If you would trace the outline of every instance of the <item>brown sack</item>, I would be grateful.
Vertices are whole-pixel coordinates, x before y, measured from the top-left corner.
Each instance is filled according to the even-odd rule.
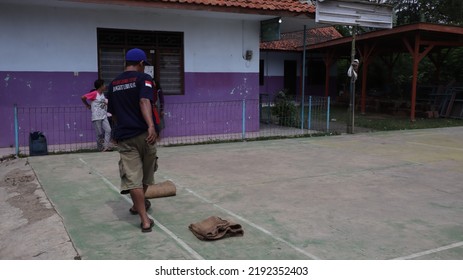
[[[200,240],[215,240],[230,236],[243,236],[244,232],[241,225],[233,223],[216,216],[212,216],[200,222],[191,224],[189,226],[190,231]]]
[[[168,180],[163,182],[152,185],[149,185],[145,194],[145,198],[148,199],[163,197],[174,196],[176,195],[176,187],[175,185],[172,181]]]

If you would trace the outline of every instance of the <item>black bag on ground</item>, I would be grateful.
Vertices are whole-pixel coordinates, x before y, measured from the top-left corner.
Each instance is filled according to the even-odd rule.
[[[30,133],[29,142],[29,152],[30,156],[47,155],[48,155],[48,151],[47,142],[45,135],[41,132],[40,131],[37,131]]]

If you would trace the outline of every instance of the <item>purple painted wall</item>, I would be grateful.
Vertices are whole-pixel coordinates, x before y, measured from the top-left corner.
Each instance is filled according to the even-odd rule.
[[[0,88],[0,119],[3,119],[0,123],[0,147],[14,146],[15,142],[14,137],[14,103],[19,107],[51,107],[74,106],[81,104],[80,96],[92,88],[93,82],[97,77],[97,73],[91,72],[81,72],[77,73],[69,72],[12,72],[2,71],[0,74],[2,84]],[[38,125],[35,127],[23,127],[21,133],[29,133],[24,130],[32,130],[39,129]],[[53,119],[42,119],[43,123],[53,121]],[[37,122],[36,118],[28,121]]]
[[[185,95],[171,96],[166,96],[165,121],[166,126],[162,137],[213,134],[242,133],[242,126],[243,100],[245,100],[246,121],[245,126],[246,131],[257,131],[259,128],[259,96],[258,81],[259,77],[258,73],[191,73],[185,73]]]
[[[185,75],[185,95],[171,96],[166,96],[169,100],[175,103],[203,102],[218,101],[226,101],[248,99],[258,99],[258,81],[259,77],[258,73],[195,73],[187,72]]]
[[[92,88],[93,82],[98,76],[96,72],[81,72],[77,73],[69,72],[0,72],[2,83],[0,95],[0,118],[4,121],[0,122],[0,147],[6,147],[15,145],[14,132],[14,103],[21,107],[41,107],[32,109],[21,109],[19,113],[20,140],[24,146],[29,133],[36,130],[43,131],[47,138],[48,145],[55,144],[93,141],[94,136],[90,118],[90,112],[83,107],[80,96]],[[259,96],[258,73],[185,73],[185,95],[166,96],[165,121],[166,126],[162,137],[193,135],[232,133],[242,133],[242,123],[243,100],[246,100],[245,109],[246,131],[255,131],[259,129]]]
[[[268,76],[264,78],[264,85],[260,86],[260,93],[263,94],[268,94],[269,97],[272,102],[275,96],[279,91],[284,89],[284,77],[282,76]]]

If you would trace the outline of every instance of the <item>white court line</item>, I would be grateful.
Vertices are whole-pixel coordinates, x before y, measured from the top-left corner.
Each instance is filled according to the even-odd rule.
[[[463,149],[462,148],[452,147],[437,145],[423,143],[417,142],[406,142],[408,143],[416,145],[428,146],[430,147],[446,149],[454,150],[463,151]]]
[[[152,216],[148,214],[149,218],[153,219],[153,222],[154,220],[156,226],[157,226],[166,233],[173,239],[183,248],[189,253],[196,259],[199,260],[204,260],[204,258],[182,240],[153,217]],[[78,159],[87,166],[87,167],[92,168],[92,172],[96,174],[109,186],[118,193],[120,193],[120,189],[114,185],[105,177],[93,168],[86,162],[81,158]],[[128,196],[123,195],[122,197],[131,205],[132,201]]]
[[[268,235],[274,239],[286,245],[300,253],[310,258],[315,260],[319,260],[320,258],[314,255],[309,253],[302,249],[275,235],[271,232],[250,221],[245,218],[226,209],[208,200],[208,199],[185,187],[179,186],[181,187],[198,198],[205,202],[213,205],[213,206],[234,217],[241,220],[251,226],[259,230]]]
[[[429,250],[421,252],[406,256],[397,258],[393,259],[395,260],[401,260],[412,259],[435,253],[450,249],[451,249],[463,246],[463,242],[459,242],[457,243],[456,243],[441,247],[434,249]]]

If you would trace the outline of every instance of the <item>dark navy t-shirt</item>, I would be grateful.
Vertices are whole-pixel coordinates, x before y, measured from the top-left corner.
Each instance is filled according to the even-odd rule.
[[[148,127],[143,117],[140,107],[140,99],[145,98],[153,102],[154,89],[152,79],[150,75],[144,73],[133,71],[126,71],[111,82],[108,88],[108,112],[112,114],[116,117],[117,123],[113,130],[113,138],[118,141],[131,138],[141,134],[147,131]]]

